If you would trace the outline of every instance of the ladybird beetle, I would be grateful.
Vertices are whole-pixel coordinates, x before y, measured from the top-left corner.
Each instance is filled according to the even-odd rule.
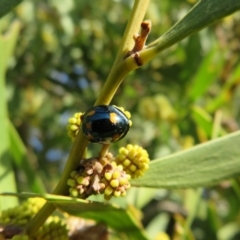
[[[84,113],[81,118],[82,122],[81,127],[83,133],[89,141],[96,143],[106,144],[110,144],[111,142],[115,142],[123,138],[127,133],[130,127],[129,119],[127,117],[122,111],[115,106],[111,105],[99,105],[91,108]]]

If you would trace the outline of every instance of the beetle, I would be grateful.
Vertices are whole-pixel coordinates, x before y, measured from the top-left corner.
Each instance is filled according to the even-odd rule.
[[[130,127],[130,121],[123,111],[113,105],[99,105],[91,108],[86,111],[81,117],[81,129],[83,133],[87,138],[91,142],[95,143],[108,144],[119,141],[121,139],[126,135]]]

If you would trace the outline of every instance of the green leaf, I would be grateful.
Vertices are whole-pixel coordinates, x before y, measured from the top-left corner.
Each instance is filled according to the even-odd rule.
[[[20,22],[16,21],[14,21],[10,26],[7,32],[3,35],[0,34],[0,48],[1,52],[0,65],[0,74],[4,74],[2,75],[4,76],[8,63],[13,53],[14,47],[15,49],[17,39],[19,34],[20,28]],[[1,20],[0,23],[1,25]]]
[[[184,228],[184,233],[182,234],[186,237],[182,239],[186,239],[187,233],[188,235],[191,231],[191,226],[193,222],[196,217],[197,212],[198,213],[203,192],[203,188],[199,188],[197,189],[189,189],[185,191],[186,196],[184,206],[188,214]]]
[[[211,24],[216,21],[233,13],[240,9],[240,0],[229,0],[225,1],[219,0],[201,0],[188,12],[186,16],[175,24],[175,25],[159,38],[150,44],[143,50],[140,52],[140,56],[143,62],[143,64],[147,62],[153,58],[157,55],[163,50],[169,47],[194,33],[195,33]],[[130,57],[126,63],[131,67],[132,62]]]
[[[202,108],[196,105],[197,106],[193,106],[192,109],[191,115],[196,124],[199,128],[203,129],[205,134],[208,139],[210,138],[212,134],[212,130],[213,126],[212,119],[211,115],[210,115]]]
[[[1,97],[0,98],[0,110],[1,108],[0,115],[0,146],[0,180],[1,182],[0,187],[0,191],[2,192],[7,191],[11,191],[16,192],[16,186],[15,181],[14,172],[12,164],[12,160],[9,154],[8,148],[9,146],[9,142],[8,135],[6,129],[6,111],[5,111]],[[6,199],[1,198],[0,201],[0,211],[16,205],[17,203],[17,199],[9,198],[4,198]],[[0,82],[0,96],[5,96],[1,94],[3,87],[2,89],[2,85]]]
[[[232,178],[240,175],[240,149],[239,145],[240,141],[240,131],[239,131],[206,143],[199,145],[188,150],[179,152],[157,160],[153,160],[150,164],[150,168],[143,177],[131,181],[132,186],[159,188],[190,188],[194,187],[214,185],[225,179]]]
[[[232,239],[234,239],[235,236],[239,235],[240,231],[239,224],[236,220],[236,222],[231,222],[225,225],[218,230],[217,235],[219,240]]]
[[[198,69],[198,70],[189,87],[189,94],[192,101],[196,100],[204,94],[209,88],[209,87],[216,79],[223,66],[224,62],[224,55],[219,48],[213,48],[204,59]]]
[[[27,157],[27,151],[22,141],[15,128],[9,120],[8,128],[10,140],[10,153],[12,156],[14,160],[15,165],[20,169],[24,171],[26,177],[30,187],[32,191],[37,193],[41,193],[45,192],[45,188],[43,183],[42,181],[36,173],[32,166]]]
[[[226,82],[222,88],[220,94],[213,99],[206,107],[207,111],[212,112],[217,111],[215,110],[219,108],[224,104],[232,100],[231,95],[232,95],[231,90],[234,86],[235,85],[239,84],[240,69],[240,65],[237,65],[236,68],[234,68]]]
[[[68,197],[56,195],[47,194],[43,195],[27,193],[17,194],[8,193],[0,194],[0,195],[5,196],[33,197],[42,197],[48,201],[53,204],[59,209],[70,214],[70,215],[80,217],[92,219],[98,222],[104,222],[108,226],[118,231],[122,237],[122,239],[145,240],[149,239],[145,236],[145,233],[140,223],[129,210],[124,209],[117,206],[106,203],[101,203],[84,200]]]
[[[77,202],[72,202],[66,201],[68,202],[60,202],[55,205],[63,211],[75,216],[93,219],[99,222],[104,222],[110,227],[118,231],[122,234],[129,237],[127,239],[148,239],[144,235],[143,230],[130,211],[120,208],[119,207],[101,203],[93,203],[85,204]]]
[[[8,118],[6,100],[5,92],[6,94],[5,85],[5,73],[7,64],[11,55],[16,42],[19,31],[19,24],[14,23],[7,34],[3,35],[0,32],[0,93],[0,144],[0,178],[1,182],[0,187],[0,191],[16,191],[14,172],[11,158],[9,152],[9,138],[7,129],[8,123]],[[16,199],[1,199],[0,204],[0,209],[2,210],[13,206],[17,204]]]
[[[0,18],[2,17],[9,12],[18,4],[23,0],[1,0],[0,3]]]

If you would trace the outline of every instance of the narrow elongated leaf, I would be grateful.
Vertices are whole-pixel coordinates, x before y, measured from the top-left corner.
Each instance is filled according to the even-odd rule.
[[[204,134],[206,134],[208,140],[211,137],[212,131],[213,126],[212,119],[211,115],[210,115],[202,108],[196,105],[192,107],[192,110],[191,115],[196,124],[196,126],[204,130]]]
[[[129,237],[126,239],[147,239],[140,224],[136,220],[130,211],[114,206],[102,203],[93,203],[83,204],[75,201],[69,202],[70,201],[60,202],[60,201],[55,205],[63,211],[75,216],[93,219],[99,222],[104,222],[110,227]]]
[[[158,39],[148,45],[145,49],[140,52],[140,56],[143,64],[144,64],[153,58],[157,55],[163,50],[169,47],[183,39],[200,30],[206,27],[212,23],[239,10],[240,10],[240,0],[229,0],[225,1],[219,0],[200,0],[187,14],[184,18],[179,21],[170,29]],[[132,64],[132,61],[129,57],[127,64]]]
[[[188,150],[179,152],[157,160],[153,160],[150,164],[150,168],[143,177],[131,181],[132,185],[137,186],[160,188],[188,188],[212,185],[216,184],[225,179],[235,177],[240,175],[240,149],[239,145],[240,141],[240,130],[224,137],[199,145]]]
[[[23,143],[16,130],[10,121],[8,123],[8,129],[10,141],[10,152],[14,160],[15,165],[19,168],[23,170],[28,181],[30,187],[32,191],[37,193],[41,193],[45,191],[45,188],[43,183],[36,172],[34,170],[30,164],[27,157],[27,152],[25,147]]]
[[[220,50],[219,48],[213,48],[204,59],[198,69],[198,70],[189,87],[189,97],[190,97],[192,101],[194,101],[204,94],[212,83],[217,79],[218,74],[221,70],[223,66],[224,60],[224,55]]]
[[[9,12],[18,4],[23,0],[1,0],[0,3],[0,18]]]
[[[6,94],[5,85],[5,73],[7,64],[15,46],[17,38],[19,31],[19,24],[16,23],[12,24],[10,29],[7,34],[2,35],[0,32],[0,183],[1,181],[0,188],[1,191],[16,191],[16,187],[15,182],[13,167],[10,154],[9,153],[9,138],[7,129],[8,121],[7,107],[6,103],[6,99],[5,92]],[[16,199],[5,199],[0,201],[0,210],[5,209],[14,205],[17,204]]]
[[[125,236],[126,236],[126,239],[135,240],[148,240],[142,227],[140,223],[134,216],[130,211],[111,204],[95,202],[67,197],[48,194],[42,195],[38,194],[24,193],[21,194],[9,193],[0,194],[0,195],[5,196],[31,197],[42,197],[56,206],[57,208],[74,216],[92,219],[96,220],[98,222],[103,222],[108,226],[116,230]]]
[[[231,88],[233,88],[235,84],[238,84],[240,80],[239,75],[240,77],[240,65],[237,65],[236,68],[233,69],[230,76],[222,88],[220,94],[209,103],[207,107],[206,106],[207,111],[212,112],[216,111],[216,109],[220,108],[223,104],[233,99],[228,97],[231,95]]]
[[[226,1],[218,0],[200,0],[189,12],[183,19],[178,22],[165,34],[161,37],[163,41],[159,41],[158,48],[161,49],[165,41],[168,45],[172,42],[176,42],[182,39],[191,34],[200,30],[214,22],[239,10],[240,10],[240,0],[230,0]]]

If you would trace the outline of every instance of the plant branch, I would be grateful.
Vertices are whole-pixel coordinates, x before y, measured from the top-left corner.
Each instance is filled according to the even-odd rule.
[[[127,52],[131,50],[135,44],[133,37],[139,30],[148,6],[150,0],[136,0],[133,7],[130,18],[126,27],[123,37],[122,42],[118,51],[117,56],[105,84],[95,104],[95,105],[104,104],[109,104],[122,81],[127,74],[138,67],[133,64],[125,65],[125,61],[124,57],[126,56]]]
[[[124,57],[128,51],[132,48],[134,44],[133,35],[137,33],[142,21],[148,6],[149,0],[136,0],[128,23],[123,37],[122,43],[120,47],[115,61],[104,86],[95,104],[95,105],[104,104],[109,104],[114,95],[123,79],[129,72],[135,68],[134,64],[130,69],[126,67]],[[59,183],[53,192],[54,194],[59,195],[64,195],[68,194],[68,190],[67,181],[69,177],[71,172],[78,166],[79,161],[82,157],[85,151],[88,142],[80,130],[79,133],[75,141],[66,165]],[[49,203],[46,203],[36,216],[30,221],[26,229],[29,236],[33,236],[42,225],[48,217],[55,210],[55,206]]]
[[[202,29],[206,27],[214,22],[235,12],[240,9],[240,0],[230,0],[226,1],[216,0],[201,0],[196,4],[184,18],[179,21],[170,29],[163,35],[153,42],[149,44],[146,48],[139,52],[143,65],[155,57],[163,50],[168,48],[181,40]],[[126,65],[132,66],[133,58],[127,58]]]
[[[132,49],[134,45],[134,35],[139,32],[140,27],[143,20],[150,1],[151,0],[135,0],[133,8],[127,25],[123,36],[122,42],[121,44],[114,64],[119,62],[119,61],[123,60],[126,55],[128,51]]]
[[[68,194],[68,190],[67,181],[70,175],[71,171],[73,171],[78,166],[79,162],[83,155],[88,142],[86,138],[83,135],[81,131],[80,130],[77,136],[65,167],[60,180],[57,186],[53,192],[53,194],[60,195],[66,195]],[[43,224],[45,221],[52,213],[56,208],[55,206],[50,203],[47,202],[34,218],[31,220],[27,226],[26,231],[27,232],[29,236],[33,236],[37,231]]]

